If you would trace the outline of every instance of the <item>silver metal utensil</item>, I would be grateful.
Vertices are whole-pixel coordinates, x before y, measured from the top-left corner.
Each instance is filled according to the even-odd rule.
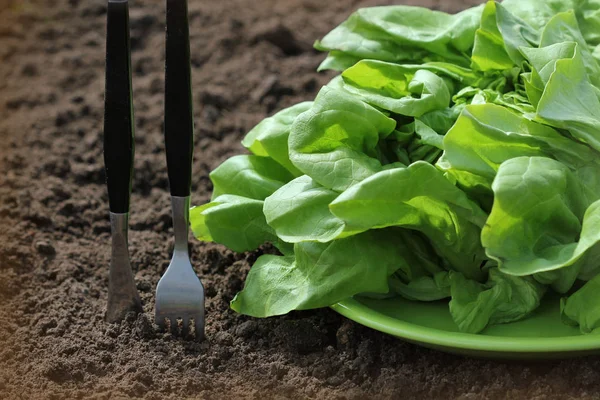
[[[116,213],[110,212],[112,239],[112,247],[109,274],[108,299],[107,308],[105,317],[106,321],[111,323],[118,322],[125,318],[127,312],[133,312],[138,313],[142,311],[141,301],[136,286],[133,276],[129,260],[128,243],[128,213]]]
[[[141,312],[142,308],[140,298],[134,280],[129,260],[128,243],[128,221],[134,151],[134,130],[130,58],[129,15],[127,0],[109,0],[107,8],[106,70],[105,91],[104,140],[104,155],[109,201],[112,241],[112,246],[109,276],[108,300],[105,318],[108,322],[117,322],[123,319],[128,312]]]
[[[182,335],[188,335],[190,331],[190,323],[193,319],[193,328],[196,339],[201,340],[204,336],[205,316],[204,289],[191,264],[188,252],[188,233],[189,197],[172,196],[171,200],[173,211],[173,216],[175,240],[175,245],[173,255],[169,267],[157,285],[156,298],[155,319],[160,328],[165,329],[167,319],[174,334],[179,334],[179,328],[178,319],[182,322]]]
[[[179,333],[179,319],[183,325],[181,331],[182,335],[188,335],[192,319],[196,340],[204,338],[205,316],[205,303],[204,288],[192,267],[188,251],[188,232],[191,185],[191,173],[193,154],[193,133],[194,129],[192,104],[189,30],[186,0],[166,0],[167,20],[166,46],[164,134],[173,217],[173,224],[175,240],[174,252],[169,266],[158,284],[156,292],[155,321],[163,330],[168,322],[173,333]]]

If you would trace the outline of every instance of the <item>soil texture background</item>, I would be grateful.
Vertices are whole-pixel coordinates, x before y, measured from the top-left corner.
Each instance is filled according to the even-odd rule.
[[[196,344],[158,331],[153,323],[154,289],[169,262],[173,244],[162,127],[164,50],[164,3],[157,0],[131,0],[132,56],[136,128],[136,154],[131,207],[130,250],[137,285],[146,313],[109,325],[102,320],[106,302],[110,243],[107,195],[104,180],[102,142],[106,6],[104,0],[0,0],[0,399],[255,399],[267,398],[284,399],[516,399],[595,399],[600,397],[600,358],[534,363],[501,362],[469,359],[420,348],[350,322],[328,309],[293,313],[287,316],[260,320],[237,315],[228,306],[260,252],[236,254],[219,245],[191,242],[193,262],[205,286],[207,299],[207,340]],[[312,50],[312,44],[359,7],[393,3],[385,0],[189,0],[196,129],[192,203],[207,202],[212,188],[207,174],[230,156],[244,152],[239,140],[260,120],[289,105],[312,98],[333,75],[314,72],[325,55]],[[412,4],[455,12],[478,1],[412,0]]]

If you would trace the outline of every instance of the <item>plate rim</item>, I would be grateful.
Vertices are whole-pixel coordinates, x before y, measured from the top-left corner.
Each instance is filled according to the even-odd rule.
[[[600,335],[593,334],[576,336],[538,337],[514,337],[453,332],[423,326],[391,317],[380,312],[364,304],[353,298],[348,298],[331,306],[332,309],[343,316],[368,327],[408,341],[451,349],[501,353],[573,353],[596,350],[600,349]]]

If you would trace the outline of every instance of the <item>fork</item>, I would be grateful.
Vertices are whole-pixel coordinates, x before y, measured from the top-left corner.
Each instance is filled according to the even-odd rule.
[[[166,0],[167,18],[165,77],[165,103],[164,128],[167,165],[173,216],[173,227],[175,239],[174,252],[169,266],[159,282],[156,291],[155,318],[157,324],[164,330],[168,322],[173,334],[178,334],[179,328],[178,320],[183,321],[182,335],[189,335],[190,321],[194,321],[195,336],[198,341],[204,337],[205,316],[204,311],[205,304],[204,289],[191,264],[188,249],[188,233],[191,184],[191,171],[193,155],[193,124],[189,32],[186,0]]]

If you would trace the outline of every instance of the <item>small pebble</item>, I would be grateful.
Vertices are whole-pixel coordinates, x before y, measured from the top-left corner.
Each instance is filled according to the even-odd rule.
[[[139,291],[144,292],[151,292],[152,290],[152,284],[148,281],[144,279],[143,279],[136,281],[136,285]]]
[[[54,247],[48,241],[40,240],[41,241],[37,241],[34,245],[35,249],[39,254],[46,255],[50,256],[56,254],[56,251]]]

